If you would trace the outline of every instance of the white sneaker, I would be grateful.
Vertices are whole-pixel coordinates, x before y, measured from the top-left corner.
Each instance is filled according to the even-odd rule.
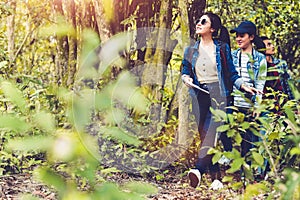
[[[218,161],[219,164],[224,165],[229,165],[231,160],[225,156],[223,154],[220,159]]]
[[[212,182],[212,183],[210,187],[210,189],[217,190],[222,189],[224,186],[222,182],[216,179]]]
[[[190,186],[194,188],[198,187],[200,184],[201,178],[201,174],[198,169],[192,169],[188,172],[188,176],[190,181]]]

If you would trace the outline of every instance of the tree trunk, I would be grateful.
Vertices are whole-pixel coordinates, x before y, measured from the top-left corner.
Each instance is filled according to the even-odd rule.
[[[78,58],[77,57],[77,40],[76,36],[72,36],[66,35],[56,39],[58,40],[57,52],[55,56],[55,62],[56,82],[60,85],[65,86],[72,87],[77,69]],[[74,0],[65,1],[59,0],[54,0],[53,4],[55,8],[53,8],[55,13],[59,13],[60,15],[65,16],[66,20],[72,25],[76,33],[77,30],[76,15],[76,5]]]
[[[7,29],[8,47],[8,55],[10,63],[10,68],[11,66],[10,72],[6,72],[9,74],[13,72],[15,67],[14,67],[15,49],[15,34],[14,36],[15,28],[15,17],[16,7],[16,3],[14,0],[9,2],[9,6],[10,6],[12,10],[12,14],[11,15],[7,17]]]
[[[179,107],[178,111],[179,123],[178,130],[176,138],[178,145],[185,147],[189,146],[189,144],[188,140],[192,137],[189,137],[189,111],[190,99],[188,93],[188,89],[183,83],[182,85],[181,76],[178,81],[179,81],[179,84],[177,84],[179,88],[177,93],[176,94],[178,101]],[[190,43],[190,32],[189,25],[188,8],[188,4],[187,0],[180,0],[179,2],[179,6],[182,10],[181,11],[180,19],[181,25],[182,39],[183,43],[183,47],[187,47]]]
[[[193,139],[192,134],[193,134],[190,129],[190,116],[189,118],[190,113],[189,109],[191,101],[188,93],[188,89],[182,82],[180,77],[179,82],[179,92],[176,94],[178,95],[179,109],[178,113],[179,115],[179,123],[178,132],[176,137],[177,143],[185,149],[191,144]],[[179,0],[179,6],[181,9],[181,16],[180,16],[183,47],[189,46],[193,40],[195,32],[195,26],[194,22],[203,12],[206,4],[206,0],[194,0],[190,8],[190,12],[188,12],[188,5],[187,0]]]
[[[138,60],[139,60],[143,61],[145,58],[147,37],[150,37],[151,34],[149,30],[155,26],[155,15],[159,10],[161,1],[159,0],[151,1],[153,2],[141,0],[137,0],[132,3],[130,10],[131,14],[132,12],[133,14],[138,7],[137,14],[136,24],[137,28],[137,35],[136,39],[138,55],[137,54]]]
[[[98,33],[102,43],[108,40],[112,35],[112,31],[110,27],[109,23],[106,18],[105,15],[103,7],[103,3],[98,1],[99,0],[93,0],[93,3],[95,7],[95,15],[98,28]]]
[[[178,42],[170,39],[170,35],[172,22],[172,0],[168,0],[166,1],[162,1],[161,3],[159,19],[159,27],[152,32],[152,36],[149,41],[154,43],[148,44],[145,57],[145,63],[146,61],[145,69],[142,76],[142,86],[147,87],[154,98],[156,99],[158,103],[153,103],[150,109],[150,115],[152,118],[153,123],[166,123],[166,111],[162,107],[163,93],[167,71],[167,66],[171,57],[173,50]],[[158,129],[157,132],[161,132]]]
[[[77,36],[68,36],[69,51],[68,52],[68,63],[67,74],[66,85],[68,86],[72,86],[74,82],[76,71],[77,73],[77,64],[79,60],[77,57]],[[66,7],[67,5],[69,9],[67,13],[65,13],[69,22],[73,25],[74,29],[77,34],[79,29],[80,31],[80,26],[77,22],[76,18],[77,14],[76,6],[74,1],[67,1]]]
[[[62,38],[57,38],[58,43],[57,47],[57,51],[55,54],[55,80],[58,85],[63,85],[63,78],[66,72],[67,64],[67,60],[66,55],[68,55],[69,54],[65,51],[68,51],[67,38],[65,37],[60,37]],[[63,9],[63,5],[62,0],[54,0],[53,3],[53,7],[54,13],[58,13],[58,14],[63,16],[64,12]]]

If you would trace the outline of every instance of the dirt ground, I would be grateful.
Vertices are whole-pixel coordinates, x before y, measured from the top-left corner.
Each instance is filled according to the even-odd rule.
[[[146,197],[151,200],[215,200],[240,199],[241,195],[240,192],[234,191],[229,189],[228,185],[225,185],[225,188],[218,191],[214,191],[208,188],[211,182],[208,176],[203,178],[201,186],[196,189],[190,187],[185,173],[181,174],[177,172],[171,172],[164,175],[163,179],[159,181],[155,180],[154,176],[143,177],[139,176],[130,175],[125,173],[117,173],[107,179],[109,181],[114,182],[118,184],[122,184],[131,181],[138,181],[150,183],[158,188],[158,193],[154,195]],[[48,188],[44,185],[34,180],[30,174],[19,174],[15,175],[0,176],[0,199],[3,200],[22,199],[21,195],[27,194],[31,194],[41,199],[48,200],[54,200],[58,199],[56,193]],[[266,199],[262,196],[261,198],[255,198],[255,200]]]
[[[196,189],[189,187],[187,177],[174,176],[170,174],[165,175],[164,179],[160,181],[155,180],[150,177],[145,178],[143,177],[131,176],[127,174],[122,173],[118,173],[109,178],[109,181],[116,182],[120,184],[124,183],[128,181],[138,181],[147,182],[152,184],[157,187],[159,192],[156,194],[148,197],[148,199],[155,200],[175,200],[188,199],[192,200],[197,199],[234,199],[238,193],[225,189],[218,191],[214,191],[209,189],[207,184],[203,183],[200,187]],[[19,174],[15,175],[10,175],[0,177],[0,199],[2,200],[21,199],[21,195],[27,194],[31,194],[41,199],[50,200],[54,200],[58,199],[54,191],[52,191],[44,185],[34,180],[30,174]],[[205,183],[209,180],[204,180]]]

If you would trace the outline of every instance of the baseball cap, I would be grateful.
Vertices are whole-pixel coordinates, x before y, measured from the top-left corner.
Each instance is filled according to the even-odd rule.
[[[237,28],[235,28],[231,30],[230,29],[230,33],[247,33],[251,35],[256,35],[256,28],[255,24],[250,21],[244,21],[240,23]]]

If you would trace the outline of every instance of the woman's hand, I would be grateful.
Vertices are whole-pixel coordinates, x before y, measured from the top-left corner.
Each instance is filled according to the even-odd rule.
[[[259,94],[263,94],[263,92],[256,89],[256,88],[248,86],[244,84],[242,84],[240,88],[241,89],[248,93],[253,94],[251,95]]]
[[[188,75],[182,75],[182,80],[185,85],[189,87],[192,87],[193,79]]]

